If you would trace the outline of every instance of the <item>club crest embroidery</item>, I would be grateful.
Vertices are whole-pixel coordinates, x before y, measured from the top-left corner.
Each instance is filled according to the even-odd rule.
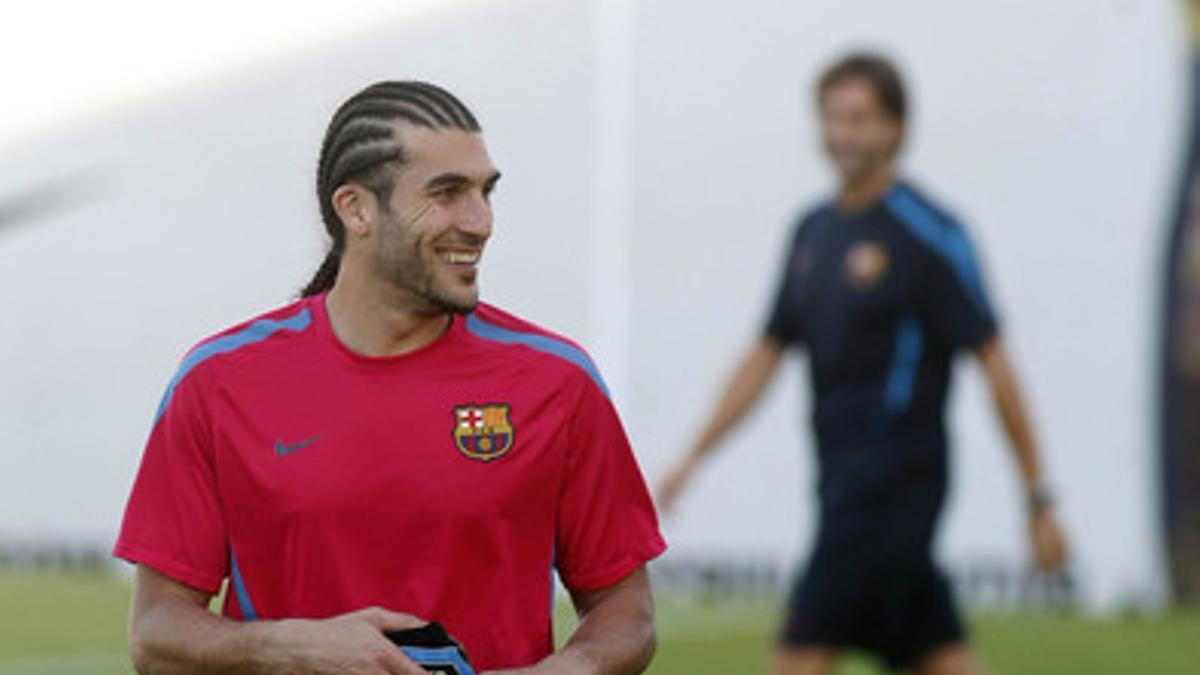
[[[849,249],[845,261],[845,268],[846,274],[852,286],[861,291],[869,290],[875,287],[887,273],[890,266],[890,258],[887,248],[881,244],[873,241],[863,241],[856,244]]]
[[[485,462],[494,460],[507,454],[513,448],[515,431],[509,419],[510,406],[506,404],[491,404],[481,405],[470,404],[455,407],[453,438],[458,449],[469,458]]]

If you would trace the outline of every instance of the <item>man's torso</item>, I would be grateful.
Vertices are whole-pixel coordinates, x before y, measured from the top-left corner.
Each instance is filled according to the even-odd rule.
[[[798,226],[768,333],[803,346],[809,356],[811,383],[815,400],[813,419],[821,465],[821,497],[827,511],[881,508],[914,492],[944,491],[946,443],[943,419],[952,355],[961,345],[958,333],[943,328],[958,304],[978,306],[979,316],[966,329],[982,334],[993,319],[981,286],[974,288],[969,281],[980,277],[971,257],[954,259],[953,249],[966,245],[959,226],[902,183],[894,187],[880,202],[861,212],[846,214],[829,204],[811,211]],[[970,297],[944,300],[946,284],[963,285],[953,292]]]
[[[482,668],[535,662],[551,650],[550,611],[560,499],[568,469],[571,420],[584,388],[604,386],[580,349],[485,305],[467,317],[455,317],[448,331],[428,347],[401,356],[373,358],[352,353],[333,336],[320,295],[272,313],[201,344],[188,358],[165,398],[160,414],[174,406],[198,407],[197,445],[205,448],[228,549],[230,585],[224,612],[237,618],[326,617],[376,604],[442,622]],[[139,560],[137,521],[128,520],[117,554]],[[184,485],[174,499],[190,499],[192,490]]]

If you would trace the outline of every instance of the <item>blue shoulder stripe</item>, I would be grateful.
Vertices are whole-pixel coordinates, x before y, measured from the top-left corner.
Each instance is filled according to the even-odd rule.
[[[293,315],[281,320],[263,319],[252,323],[239,332],[223,336],[199,345],[186,356],[168,386],[159,406],[154,420],[156,424],[165,412],[177,386],[190,371],[206,360],[216,355],[233,351],[264,340],[280,330],[303,332],[311,323],[310,311],[305,307]]]
[[[608,389],[593,362],[582,350],[561,340],[538,334],[513,331],[488,322],[471,313],[466,320],[466,327],[473,334],[480,338],[506,344],[519,344],[558,357],[575,365],[584,371],[604,394],[609,397]]]
[[[969,241],[961,228],[949,223],[919,197],[906,187],[898,185],[890,190],[885,199],[885,204],[909,230],[912,234],[931,248],[948,262],[971,299],[980,311],[988,315],[992,314],[982,281],[982,277]]]

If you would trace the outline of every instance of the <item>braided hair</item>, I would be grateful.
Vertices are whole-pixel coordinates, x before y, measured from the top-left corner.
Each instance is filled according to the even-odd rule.
[[[387,204],[394,186],[394,170],[408,161],[397,131],[400,123],[435,129],[455,129],[477,133],[481,129],[474,116],[460,100],[440,87],[420,81],[383,81],[371,85],[346,100],[333,115],[325,134],[320,153],[316,185],[322,220],[331,240],[330,248],[319,268],[300,294],[306,298],[331,289],[337,277],[345,244],[345,229],[332,204],[333,193],[347,182],[357,182],[373,192],[382,203]]]

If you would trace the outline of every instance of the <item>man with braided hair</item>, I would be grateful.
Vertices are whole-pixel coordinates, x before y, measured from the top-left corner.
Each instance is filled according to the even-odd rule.
[[[333,242],[328,255],[298,301],[203,340],[188,353],[162,398],[126,511],[114,554],[137,564],[131,614],[131,656],[139,673],[406,675],[423,672],[417,652],[396,647],[384,633],[436,622],[460,643],[479,672],[543,675],[575,673],[632,674],[644,670],[654,650],[653,605],[644,565],[665,549],[648,493],[603,381],[587,355],[573,343],[479,301],[476,273],[493,225],[490,195],[498,180],[473,114],[451,94],[425,82],[385,82],[370,86],[345,102],[332,118],[322,147],[317,185],[323,220]],[[583,620],[563,649],[554,653],[550,611],[556,569]],[[229,583],[220,617],[205,608],[225,580]]]

